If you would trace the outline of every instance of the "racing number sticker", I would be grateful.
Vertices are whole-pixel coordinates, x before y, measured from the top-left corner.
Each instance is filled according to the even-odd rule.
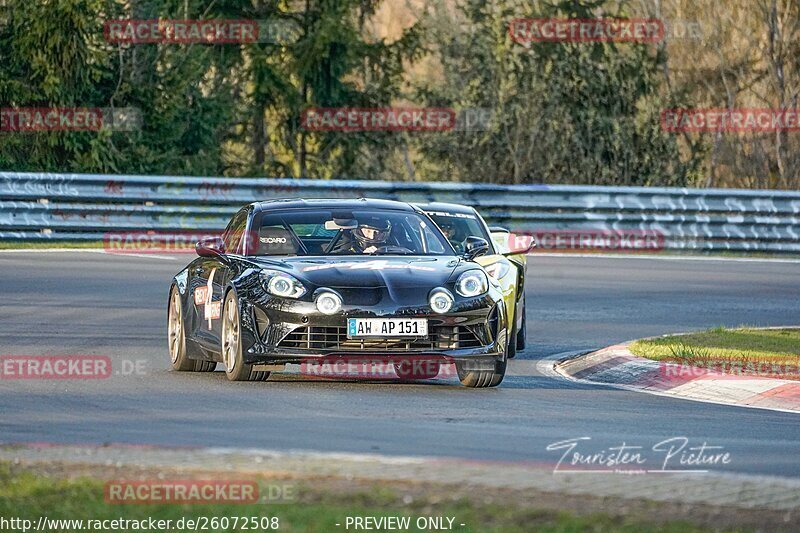
[[[212,330],[212,320],[221,318],[221,301],[213,301],[213,282],[216,271],[216,267],[212,270],[206,285],[202,286],[196,287],[194,293],[194,301],[197,306],[204,305],[204,319],[208,320],[208,329]]]
[[[216,271],[215,267],[211,272],[207,285],[207,297],[204,308],[204,316],[208,321],[208,329],[212,330],[212,319],[219,319],[221,314],[220,310],[221,306],[221,301],[213,302],[213,282]]]
[[[210,321],[212,319],[219,319],[221,312],[221,301],[207,303],[206,305],[204,315],[209,321],[209,329],[211,328]]]
[[[208,296],[208,290],[207,286],[200,286],[195,289],[194,294],[194,302],[197,306],[205,304]]]

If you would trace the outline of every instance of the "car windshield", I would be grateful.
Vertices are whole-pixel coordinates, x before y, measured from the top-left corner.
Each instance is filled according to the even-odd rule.
[[[252,255],[283,256],[350,255],[453,255],[454,251],[440,230],[425,217],[413,212],[369,209],[357,210],[316,209],[312,210],[298,209],[265,213],[258,224],[258,242]]]
[[[457,253],[463,253],[466,237],[473,236],[479,237],[491,242],[491,236],[486,232],[485,228],[476,215],[467,213],[458,213],[439,211],[425,211],[437,224],[449,241]]]

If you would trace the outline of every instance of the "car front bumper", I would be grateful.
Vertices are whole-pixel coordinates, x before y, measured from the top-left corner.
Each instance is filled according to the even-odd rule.
[[[319,312],[312,302],[277,300],[241,303],[243,356],[247,363],[271,364],[300,363],[329,358],[347,358],[393,360],[413,358],[429,358],[448,362],[468,359],[479,365],[483,363],[490,365],[504,357],[507,336],[503,302],[495,295],[488,294],[481,297],[460,301],[446,314],[433,313],[429,307],[398,307],[393,309],[346,306],[337,314],[328,316]],[[423,318],[428,320],[428,338],[356,339],[347,338],[347,318]]]

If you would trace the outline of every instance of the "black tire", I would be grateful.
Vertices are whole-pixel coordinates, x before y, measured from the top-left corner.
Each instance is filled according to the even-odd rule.
[[[240,333],[241,327],[238,302],[235,293],[231,290],[226,295],[222,311],[222,327],[220,339],[221,345],[221,354],[227,378],[231,381],[265,381],[271,374],[267,371],[257,371],[253,369],[253,365],[245,363],[243,358]]]
[[[177,287],[173,285],[170,291],[168,310],[168,347],[172,369],[178,371],[194,371],[196,367],[196,361],[189,358],[187,354],[186,343],[185,328],[180,297]]]
[[[215,371],[217,366],[217,362],[204,360],[194,360],[195,364],[195,372],[211,372]]]
[[[405,361],[403,362],[394,364],[394,368],[396,373],[399,378],[406,380],[432,379],[438,376],[440,370],[440,366],[439,362],[423,361],[423,365],[415,364],[415,361]]]
[[[511,334],[509,338],[513,339],[513,342],[510,342],[508,347],[507,354],[507,359],[512,359],[516,357],[517,351],[517,343],[516,338],[517,340],[516,317],[510,327]]]
[[[486,370],[477,370],[469,369],[470,361],[457,362],[456,365],[457,374],[462,385],[473,388],[479,388],[494,387],[500,384],[503,380],[506,372],[508,356],[508,346],[506,346],[505,352],[501,360],[494,363],[494,369]]]
[[[516,334],[515,352],[524,350],[526,345],[526,317],[524,303],[523,299],[522,310],[523,311],[521,328]]]
[[[513,340],[509,344],[508,359],[512,359],[516,357],[517,353],[525,349],[526,323],[525,296],[524,291],[515,307],[515,314],[512,327],[512,333],[509,338]],[[519,330],[516,325],[520,313],[522,313],[522,320]]]
[[[463,386],[474,388],[479,388],[494,387],[500,384],[503,380],[505,375],[508,360],[504,359],[503,361],[496,362],[494,370],[467,370],[457,363],[456,367],[459,379]]]

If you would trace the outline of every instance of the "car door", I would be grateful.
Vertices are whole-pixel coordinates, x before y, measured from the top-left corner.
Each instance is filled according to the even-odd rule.
[[[195,308],[194,335],[195,339],[204,349],[216,352],[220,349],[222,307],[224,296],[224,291],[231,276],[230,268],[231,260],[241,254],[249,212],[249,208],[244,208],[233,216],[222,236],[225,258],[213,257],[203,257],[193,263],[195,279],[193,285],[192,302]]]

